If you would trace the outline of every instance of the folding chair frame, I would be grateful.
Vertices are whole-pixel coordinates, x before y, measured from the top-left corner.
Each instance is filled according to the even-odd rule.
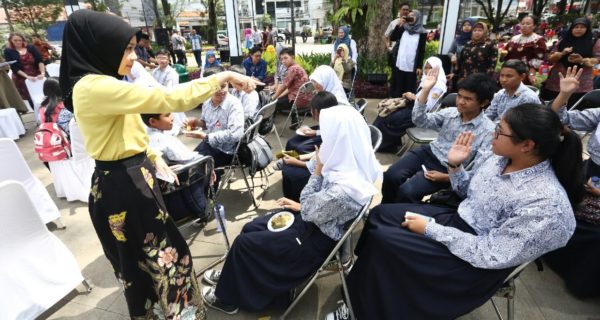
[[[530,262],[526,262],[517,267],[506,279],[502,287],[496,292],[494,296],[499,297],[503,297],[507,299],[507,320],[514,320],[515,307],[514,300],[515,295],[516,291],[515,280]],[[502,320],[504,319],[501,314],[493,298],[489,298],[499,319]]]
[[[583,96],[572,106],[567,110],[571,111],[574,110],[576,108],[581,104],[583,103],[591,97],[600,96],[600,89],[595,89],[589,92],[588,92]]]
[[[265,105],[257,111],[253,121],[256,122],[259,116],[262,116],[262,119],[267,119],[277,112],[276,107],[276,105],[277,101],[273,101]],[[273,124],[273,128],[275,131],[276,137],[278,142],[281,149],[282,150],[284,150],[284,148],[281,141],[280,136],[276,127],[275,123]]]
[[[346,299],[346,303],[350,311],[351,319],[355,319],[354,313],[352,307],[345,277],[345,269],[342,263],[340,253],[340,249],[345,241],[348,239],[358,224],[366,214],[369,208],[372,198],[362,207],[362,208],[358,215],[356,216],[352,222],[347,228],[342,237],[337,242],[335,246],[319,268],[310,278],[299,294],[296,296],[280,318],[282,320],[286,318],[315,281],[324,270],[335,256],[337,260],[338,273],[340,276],[344,295]]]
[[[298,99],[297,98],[300,94],[304,94],[310,92],[314,90],[314,86],[311,81],[308,81],[303,84],[300,87],[291,109],[282,127],[281,133],[282,131],[283,133],[293,113],[295,114],[298,121],[296,124],[299,126],[303,123],[304,119],[306,116],[306,111],[303,115],[303,117],[301,120],[300,118],[297,106]],[[290,123],[293,124],[295,123]]]
[[[348,101],[351,103],[353,103],[355,96],[354,88],[356,77],[357,79],[358,71],[358,66],[356,63],[353,69],[353,74],[351,86],[350,90],[347,95]]]

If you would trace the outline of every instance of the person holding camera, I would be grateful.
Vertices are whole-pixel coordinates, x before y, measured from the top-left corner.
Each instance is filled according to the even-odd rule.
[[[390,41],[397,41],[391,52],[392,75],[390,85],[390,98],[396,98],[401,97],[404,92],[414,92],[416,88],[417,78],[422,72],[420,64],[424,57],[427,34],[427,32],[422,23],[423,19],[421,14],[418,10],[414,10],[405,16],[398,18],[396,26],[390,35]]]
[[[344,26],[338,29],[338,36],[334,44],[333,51],[331,55],[331,62],[334,63],[337,57],[337,52],[340,45],[344,44],[350,49],[349,53],[349,57],[351,58],[354,63],[357,63],[358,54],[357,49],[356,42],[350,38],[350,32],[349,28]]]
[[[593,41],[591,26],[590,22],[584,17],[574,20],[564,38],[554,48],[548,59],[554,65],[540,95],[543,100],[551,100],[557,97],[560,91],[560,80],[559,73],[565,74],[566,68],[576,66],[583,68],[583,73],[579,81],[581,86],[571,95],[566,107],[570,107],[586,93],[593,90],[593,66],[598,63],[598,59],[600,56],[600,41]]]
[[[397,25],[399,25],[400,19],[402,17],[403,17],[407,16],[410,12],[411,11],[410,6],[408,2],[404,2],[399,5],[399,10],[397,16],[397,18],[390,22],[385,32],[384,31],[384,35],[383,39],[386,46],[386,48],[390,49],[390,45],[391,43],[390,39],[390,35]]]

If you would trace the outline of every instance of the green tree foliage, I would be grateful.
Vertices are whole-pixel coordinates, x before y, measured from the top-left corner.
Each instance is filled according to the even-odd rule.
[[[38,34],[49,26],[56,22],[63,9],[63,0],[5,0],[6,3],[9,10],[10,19],[21,27],[31,29],[34,34]]]

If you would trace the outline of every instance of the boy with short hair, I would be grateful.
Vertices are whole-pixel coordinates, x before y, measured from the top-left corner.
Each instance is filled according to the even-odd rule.
[[[475,136],[472,146],[472,154],[477,155],[477,150],[489,149],[495,124],[484,115],[483,110],[492,98],[496,88],[496,83],[490,78],[483,74],[472,74],[458,83],[458,93],[455,107],[447,108],[437,112],[430,113],[426,112],[427,96],[437,81],[438,69],[433,69],[427,75],[421,86],[422,90],[413,108],[412,115],[412,121],[418,127],[435,130],[439,132],[438,138],[429,144],[409,151],[385,172],[382,189],[383,196],[382,203],[419,203],[423,197],[450,186],[448,173],[447,155],[450,148],[459,134],[466,131],[472,132]]]
[[[180,140],[173,136],[165,133],[165,131],[170,131],[173,126],[173,117],[171,113],[165,113],[163,114],[141,114],[142,119],[148,128],[147,130],[149,138],[149,147],[156,151],[161,152],[167,163],[181,163],[191,161],[201,156],[198,153],[188,149]]]
[[[499,81],[503,89],[497,92],[485,112],[486,116],[491,120],[496,122],[500,120],[504,113],[508,110],[522,104],[528,103],[541,104],[537,93],[522,82],[527,76],[529,71],[527,65],[520,60],[514,59],[505,61],[501,69]]]

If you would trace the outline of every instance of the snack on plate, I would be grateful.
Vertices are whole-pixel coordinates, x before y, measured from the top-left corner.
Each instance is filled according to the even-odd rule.
[[[275,157],[278,159],[282,159],[286,155],[290,156],[290,157],[298,159],[299,157],[299,155],[297,151],[293,150],[289,151],[280,151],[275,154]]]
[[[271,225],[273,229],[279,229],[287,226],[288,222],[291,221],[291,217],[288,215],[283,215],[283,214],[273,218],[271,221]]]
[[[192,130],[192,126],[188,124],[187,126],[186,124],[185,130],[190,131]]]

